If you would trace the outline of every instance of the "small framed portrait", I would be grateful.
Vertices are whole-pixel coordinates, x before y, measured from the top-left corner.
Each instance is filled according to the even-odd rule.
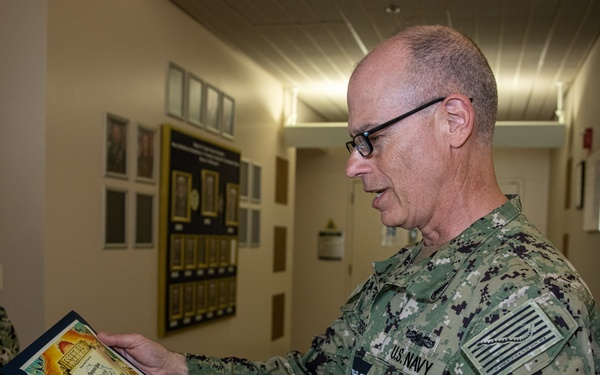
[[[136,177],[138,181],[153,183],[155,180],[157,164],[155,161],[155,152],[157,145],[158,138],[156,136],[156,132],[154,129],[138,124],[137,129],[137,150]]]
[[[218,214],[218,190],[219,174],[214,171],[203,169],[201,172],[201,179],[202,183],[201,190],[201,212],[203,216],[207,216],[216,217]]]
[[[222,99],[221,104],[221,124],[222,134],[225,138],[234,139],[234,134],[235,120],[234,122],[235,114],[235,103],[234,99],[229,96],[223,93],[221,96]]]
[[[183,284],[174,284],[169,286],[169,318],[172,320],[181,318],[183,315]]]
[[[228,262],[230,266],[233,266],[237,264],[238,246],[237,242],[237,238],[234,237],[229,239],[229,258]]]
[[[191,316],[196,314],[195,299],[196,301],[196,288],[194,283],[186,283],[183,287],[183,312],[184,316]]]
[[[196,285],[196,313],[200,314],[201,313],[205,312],[207,309],[207,283],[205,282],[197,282]]]
[[[262,190],[262,183],[261,185],[262,177],[262,169],[261,165],[257,164],[252,164],[252,177],[251,198],[252,202],[257,203],[261,202]]]
[[[171,220],[175,222],[191,222],[191,215],[190,194],[192,183],[192,175],[188,173],[179,171],[173,171],[171,185],[172,192],[171,207]]]
[[[105,158],[105,172],[107,176],[126,178],[128,177],[128,146],[128,130],[129,120],[113,114],[106,113],[105,118],[105,149],[106,153]]]
[[[174,63],[170,62],[168,65],[167,76],[167,89],[166,98],[167,114],[178,119],[184,119],[184,115],[185,105],[184,101],[185,93],[185,70]]]
[[[260,210],[252,209],[250,212],[250,230],[249,237],[250,235],[249,241],[250,247],[260,247],[260,222],[261,214]]]
[[[188,235],[185,237],[184,254],[184,267],[187,269],[196,269],[197,244],[197,240],[196,236],[192,235]]]
[[[227,183],[226,186],[225,212],[225,225],[230,226],[237,226],[239,221],[238,217],[239,213],[239,193],[240,189],[238,184]]]
[[[218,296],[218,280],[210,280],[209,282],[208,280],[207,293],[207,308],[209,311],[213,311],[217,309],[219,301]]]
[[[154,196],[151,194],[136,193],[135,226],[135,246],[139,248],[146,247],[152,247],[154,243]]]
[[[180,235],[171,235],[170,248],[170,270],[180,270],[184,268],[183,248],[184,236]]]
[[[219,260],[219,245],[218,238],[215,236],[209,236],[207,242],[208,265],[211,267],[214,267],[218,266]]]
[[[188,122],[194,125],[199,126],[203,126],[203,119],[204,109],[203,100],[205,95],[204,82],[199,78],[192,74],[188,74],[188,105],[187,118]]]
[[[220,98],[221,94],[218,89],[210,85],[206,85],[206,105],[205,110],[206,114],[205,121],[206,129],[218,133],[220,132],[220,122],[219,124],[220,116],[219,117],[220,109]]]
[[[228,306],[229,300],[229,280],[227,279],[220,279],[219,281],[218,306],[220,308],[224,308]]]
[[[229,264],[230,256],[230,238],[228,237],[221,237],[219,240],[219,265],[221,266],[225,266]]]
[[[105,193],[104,225],[105,233],[104,238],[105,248],[125,248],[127,245],[127,232],[126,228],[127,218],[127,191],[114,188],[106,188]]]
[[[200,268],[206,268],[208,264],[207,245],[207,240],[206,236],[198,236],[197,243],[197,267]]]

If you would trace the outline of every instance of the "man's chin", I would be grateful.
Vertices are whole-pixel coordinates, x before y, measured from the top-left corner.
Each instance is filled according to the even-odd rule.
[[[392,218],[384,212],[382,212],[381,215],[381,223],[387,227],[398,227],[400,226],[397,220],[394,220],[394,218]]]

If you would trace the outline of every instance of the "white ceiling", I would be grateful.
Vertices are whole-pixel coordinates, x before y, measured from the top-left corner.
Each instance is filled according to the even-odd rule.
[[[452,26],[468,35],[481,47],[497,77],[499,92],[499,121],[554,121],[557,99],[557,82],[571,82],[599,35],[600,27],[600,0],[171,0],[210,31],[231,46],[243,52],[289,87],[298,87],[298,98],[323,116],[326,121],[343,122],[347,120],[345,92],[347,81],[353,68],[366,52],[403,26],[417,24],[443,24]],[[401,8],[398,14],[387,14],[386,9],[390,4]]]

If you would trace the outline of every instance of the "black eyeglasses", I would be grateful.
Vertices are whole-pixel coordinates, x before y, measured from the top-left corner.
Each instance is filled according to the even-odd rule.
[[[351,141],[346,142],[346,147],[351,154],[355,148],[359,152],[361,156],[365,157],[369,155],[373,152],[373,146],[369,138],[372,134],[392,125],[424,109],[436,103],[443,101],[446,97],[439,97],[412,110],[379,125],[364,132],[354,136]]]

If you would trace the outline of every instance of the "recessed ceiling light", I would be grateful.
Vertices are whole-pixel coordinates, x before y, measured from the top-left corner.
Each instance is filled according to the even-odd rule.
[[[389,14],[394,14],[392,15],[398,14],[401,12],[401,8],[393,4],[391,4],[385,8],[385,12]]]

